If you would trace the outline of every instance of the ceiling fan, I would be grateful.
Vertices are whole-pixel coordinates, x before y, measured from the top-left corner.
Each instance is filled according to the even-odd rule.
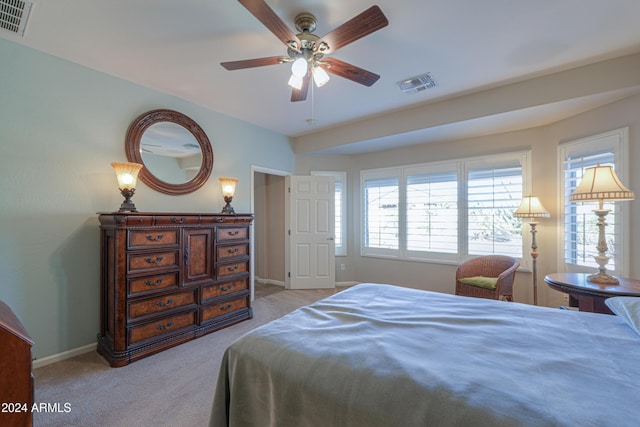
[[[312,77],[317,86],[321,86],[329,80],[327,72],[353,81],[369,87],[373,85],[381,76],[337,59],[324,57],[343,47],[388,25],[388,20],[378,6],[373,6],[321,37],[314,35],[317,23],[316,19],[311,13],[299,13],[295,19],[295,26],[299,33],[295,34],[263,0],[238,0],[241,4],[287,46],[287,56],[276,56],[236,61],[224,62],[220,63],[226,70],[234,70],[286,63],[292,63],[292,74],[288,84],[292,87],[291,102],[302,101],[306,99],[310,82]]]

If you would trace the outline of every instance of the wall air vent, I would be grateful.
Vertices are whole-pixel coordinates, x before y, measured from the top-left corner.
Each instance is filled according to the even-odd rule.
[[[33,3],[29,1],[19,0],[0,0],[0,28],[10,31],[21,36],[24,36],[29,16]]]
[[[407,79],[401,81],[397,83],[398,86],[403,93],[408,94],[414,94],[424,90],[436,87],[436,82],[431,78],[430,73],[425,73],[420,75]]]

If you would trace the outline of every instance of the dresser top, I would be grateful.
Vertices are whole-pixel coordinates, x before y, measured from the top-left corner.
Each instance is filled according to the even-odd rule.
[[[116,227],[120,228],[125,227],[184,226],[206,226],[210,227],[215,224],[236,223],[251,223],[254,217],[252,213],[236,213],[232,214],[212,213],[192,213],[170,212],[113,212],[109,213],[99,213],[99,219],[101,226]]]
[[[215,213],[207,212],[209,213],[187,212],[123,212],[116,211],[112,212],[97,212],[98,215],[113,215],[136,216],[222,216],[226,217],[247,216],[253,216],[253,213],[233,213],[229,214],[225,213]]]

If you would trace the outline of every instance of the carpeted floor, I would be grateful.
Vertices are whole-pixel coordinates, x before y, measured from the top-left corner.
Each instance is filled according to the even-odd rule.
[[[333,294],[336,290],[319,290],[289,291],[277,286],[256,284],[256,298],[253,304],[254,318],[213,333],[120,368],[111,368],[104,359],[95,352],[85,354],[35,370],[35,403],[47,403],[51,408],[60,407],[60,412],[34,412],[34,427],[72,426],[92,427],[99,426],[148,427],[177,426],[184,427],[207,426],[221,359],[226,348],[238,338],[250,330],[277,318],[297,308]]]

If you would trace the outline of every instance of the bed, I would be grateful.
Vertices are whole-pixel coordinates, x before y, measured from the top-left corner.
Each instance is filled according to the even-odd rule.
[[[451,295],[380,284],[360,284],[293,312],[243,336],[226,350],[218,379],[210,421],[211,426],[275,426],[279,427],[326,426],[374,427],[379,426],[637,426],[640,421],[640,336],[622,317]]]

